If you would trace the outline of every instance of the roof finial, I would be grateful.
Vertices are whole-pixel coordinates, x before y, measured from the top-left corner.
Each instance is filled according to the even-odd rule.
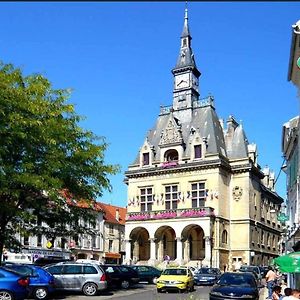
[[[185,2],[185,19],[188,19],[188,11],[187,0]]]

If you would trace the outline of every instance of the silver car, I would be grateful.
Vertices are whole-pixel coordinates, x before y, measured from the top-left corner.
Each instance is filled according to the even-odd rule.
[[[82,291],[85,295],[90,296],[96,295],[98,291],[104,291],[107,287],[107,281],[105,273],[99,265],[88,263],[64,262],[59,263],[45,267],[44,268],[55,277],[54,285],[57,290],[74,291]]]

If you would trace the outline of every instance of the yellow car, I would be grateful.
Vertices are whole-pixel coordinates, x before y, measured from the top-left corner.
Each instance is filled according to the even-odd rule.
[[[180,267],[178,268],[167,268],[163,271],[161,275],[157,280],[156,286],[157,288],[157,292],[161,292],[170,290],[174,290],[182,292],[194,291],[194,281],[193,276],[191,272],[188,268],[184,267]]]

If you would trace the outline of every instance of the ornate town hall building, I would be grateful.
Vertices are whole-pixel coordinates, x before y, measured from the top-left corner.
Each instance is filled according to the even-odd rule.
[[[225,124],[218,118],[212,96],[200,100],[199,87],[199,78],[201,74],[197,67],[191,45],[191,37],[188,24],[188,15],[186,10],[179,54],[176,65],[172,72],[174,77],[173,102],[171,106],[161,108],[155,125],[148,133],[140,149],[136,159],[128,168],[125,174],[128,187],[128,201],[125,231],[127,262],[157,264],[167,257],[179,264],[200,264],[232,269],[242,263],[253,264],[266,264],[272,258],[278,255],[281,238],[281,228],[276,218],[276,212],[279,212],[282,199],[274,190],[274,174],[267,168],[261,169],[257,161],[257,149],[255,144],[249,144],[242,126],[231,115]]]

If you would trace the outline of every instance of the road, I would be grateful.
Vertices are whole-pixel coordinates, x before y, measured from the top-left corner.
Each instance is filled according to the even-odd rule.
[[[208,295],[211,287],[196,286],[194,292],[188,293],[157,293],[155,285],[145,284],[139,284],[134,287],[130,289],[126,290],[116,290],[103,293],[93,297],[92,296],[92,300],[106,300],[110,299],[123,300],[161,300],[210,300]],[[51,299],[82,300],[87,300],[91,299],[91,297],[85,296],[80,293],[73,293],[71,294],[57,294]],[[266,297],[265,293],[265,289],[261,289],[260,296],[260,300],[264,300]]]

